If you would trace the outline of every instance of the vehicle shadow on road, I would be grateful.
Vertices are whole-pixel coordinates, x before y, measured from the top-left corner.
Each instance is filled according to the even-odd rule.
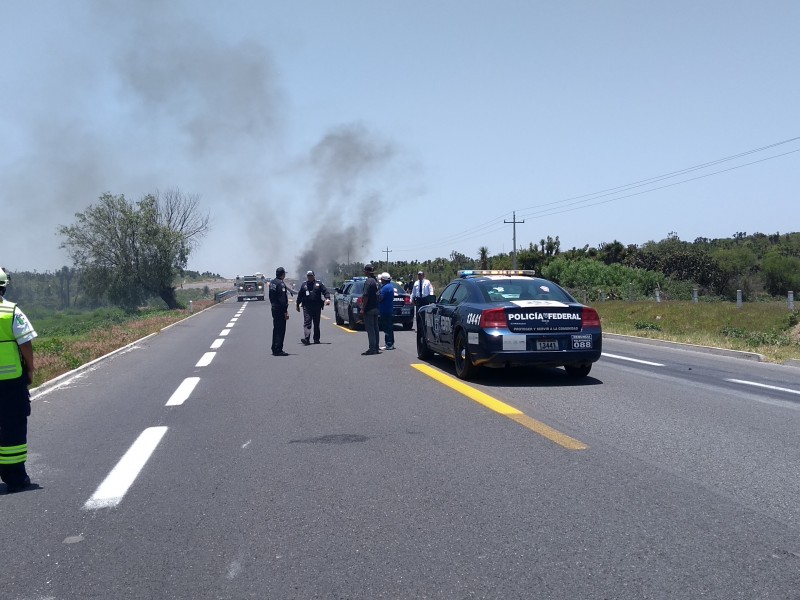
[[[535,387],[539,388],[556,387],[583,387],[603,384],[603,381],[589,375],[581,378],[575,378],[568,375],[563,368],[528,366],[526,367],[489,368],[480,368],[475,377],[467,382],[490,387]],[[450,375],[457,378],[452,360],[437,355],[426,361],[421,361],[441,370]]]

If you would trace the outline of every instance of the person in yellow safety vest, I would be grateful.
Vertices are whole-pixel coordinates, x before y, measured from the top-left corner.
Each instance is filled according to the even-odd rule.
[[[33,379],[34,367],[32,341],[37,335],[27,318],[15,303],[5,300],[4,296],[10,279],[4,269],[0,268],[0,478],[6,485],[7,493],[19,492],[33,485],[24,467],[27,457],[27,419],[31,412],[30,398],[28,388]]]

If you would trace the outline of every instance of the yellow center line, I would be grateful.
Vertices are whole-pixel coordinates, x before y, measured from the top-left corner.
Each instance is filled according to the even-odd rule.
[[[336,325],[335,326],[344,332],[352,334],[357,333],[357,331],[353,330],[350,329],[344,326]]]
[[[521,411],[443,373],[427,365],[421,364],[412,364],[411,366],[421,372],[491,410],[505,416],[557,444],[569,450],[583,450],[589,448],[586,444],[526,415]]]

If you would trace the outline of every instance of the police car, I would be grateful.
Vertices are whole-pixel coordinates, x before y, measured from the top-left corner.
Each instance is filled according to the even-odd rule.
[[[599,316],[595,309],[582,305],[565,290],[553,282],[535,276],[534,271],[488,270],[458,271],[459,277],[448,285],[434,303],[419,308],[417,319],[417,354],[420,359],[430,358],[434,352],[453,358],[457,377],[467,380],[473,377],[479,367],[498,367],[527,365],[562,366],[571,377],[584,377],[588,375],[594,362],[600,358],[602,347],[601,325]]]
[[[334,309],[335,321],[337,325],[342,326],[347,322],[349,328],[355,330],[359,325],[363,325],[362,302],[362,297],[364,285],[367,277],[355,277],[344,282],[335,290],[334,299]]]

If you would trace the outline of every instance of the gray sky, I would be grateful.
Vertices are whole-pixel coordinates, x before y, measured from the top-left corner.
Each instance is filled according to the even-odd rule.
[[[135,199],[157,190],[175,189],[198,196],[214,227],[189,260],[189,268],[231,276],[285,266],[293,277],[327,259],[378,260],[420,260],[449,256],[453,249],[473,257],[484,244],[493,254],[512,250],[512,212],[516,210],[518,246],[559,235],[563,249],[614,241],[639,244],[675,233],[682,239],[730,237],[736,232],[786,233],[800,230],[800,79],[798,75],[800,3],[795,0],[588,1],[284,1],[6,0],[0,4],[0,206],[7,224],[0,241],[0,264],[14,270],[52,270],[69,263],[55,231],[107,192]]]

